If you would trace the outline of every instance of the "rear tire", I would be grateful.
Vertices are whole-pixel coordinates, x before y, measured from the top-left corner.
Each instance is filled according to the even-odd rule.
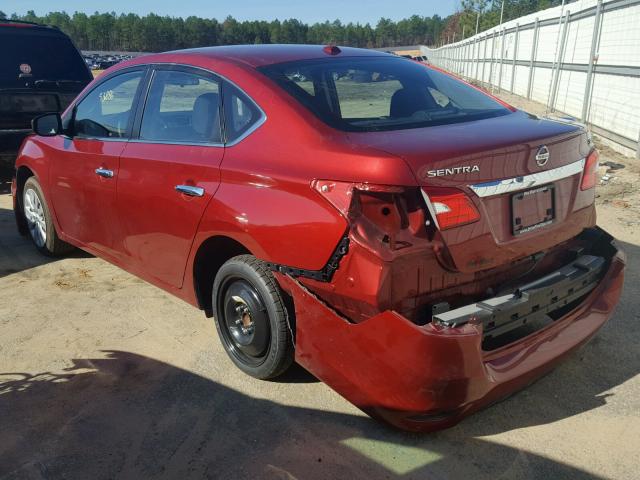
[[[30,237],[38,250],[45,255],[50,256],[61,256],[71,251],[75,248],[59,238],[54,225],[50,211],[39,183],[35,177],[31,177],[27,179],[22,190],[22,210]]]
[[[218,271],[213,285],[212,302],[216,313],[215,318],[217,330],[224,348],[235,365],[250,376],[260,379],[271,379],[283,374],[292,364],[294,357],[292,322],[279,286],[272,273],[263,262],[250,255],[240,255],[228,260]]]

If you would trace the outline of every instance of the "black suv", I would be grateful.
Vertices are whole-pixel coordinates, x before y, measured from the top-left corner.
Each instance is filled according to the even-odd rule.
[[[31,120],[38,115],[51,112],[59,112],[65,109],[75,97],[93,78],[80,53],[68,36],[54,27],[19,21],[0,19],[0,178],[5,178],[11,175],[16,155],[22,141],[31,131]]]

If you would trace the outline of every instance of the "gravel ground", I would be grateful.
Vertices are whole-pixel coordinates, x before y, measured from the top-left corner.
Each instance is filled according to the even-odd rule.
[[[222,478],[311,479],[341,478],[350,479],[535,479],[638,478],[637,453],[640,449],[640,391],[638,346],[640,342],[640,234],[638,228],[638,163],[603,149],[603,160],[624,164],[609,182],[599,187],[599,224],[618,237],[629,258],[625,293],[615,316],[590,343],[552,373],[520,393],[465,420],[456,428],[430,435],[406,435],[374,422],[299,367],[278,382],[261,382],[240,374],[226,357],[216,337],[215,326],[197,310],[101,260],[80,253],[58,261],[43,258],[15,231],[7,183],[0,187],[0,479]]]

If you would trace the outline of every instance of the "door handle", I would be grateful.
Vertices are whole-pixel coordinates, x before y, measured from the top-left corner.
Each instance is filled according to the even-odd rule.
[[[176,187],[175,185],[175,190],[186,195],[190,196],[194,196],[201,197],[204,195],[205,191],[204,188],[187,185],[177,185]]]
[[[96,168],[95,173],[99,176],[106,178],[113,178],[114,174],[115,173],[111,170],[106,169],[102,168]]]

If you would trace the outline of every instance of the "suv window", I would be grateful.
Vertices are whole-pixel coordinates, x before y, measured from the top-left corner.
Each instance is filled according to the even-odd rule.
[[[107,80],[97,86],[77,104],[73,131],[75,135],[81,137],[104,138],[121,138],[126,137],[137,90],[143,75],[143,71],[135,71],[118,75]]]
[[[155,72],[147,98],[140,131],[140,139],[151,141],[168,141],[190,143],[221,143],[220,116],[220,89],[219,82],[205,76],[194,73],[171,70],[160,70]]]
[[[51,80],[61,82],[60,87],[65,88],[72,88],[76,85],[85,86],[92,78],[83,59],[69,38],[59,32],[50,32],[37,27],[18,28],[14,26],[0,27],[0,87],[24,87],[25,82],[31,82]],[[51,85],[45,84],[49,88]]]
[[[298,101],[332,127],[347,131],[366,131],[406,129],[465,122],[509,114],[511,111],[487,95],[446,74],[417,63],[396,57],[361,58],[354,57],[341,59],[306,60],[270,65],[258,68],[275,81]]]
[[[245,94],[233,86],[227,83],[225,86],[225,120],[226,142],[232,142],[241,137],[255,125],[262,117],[261,111],[256,106]]]

